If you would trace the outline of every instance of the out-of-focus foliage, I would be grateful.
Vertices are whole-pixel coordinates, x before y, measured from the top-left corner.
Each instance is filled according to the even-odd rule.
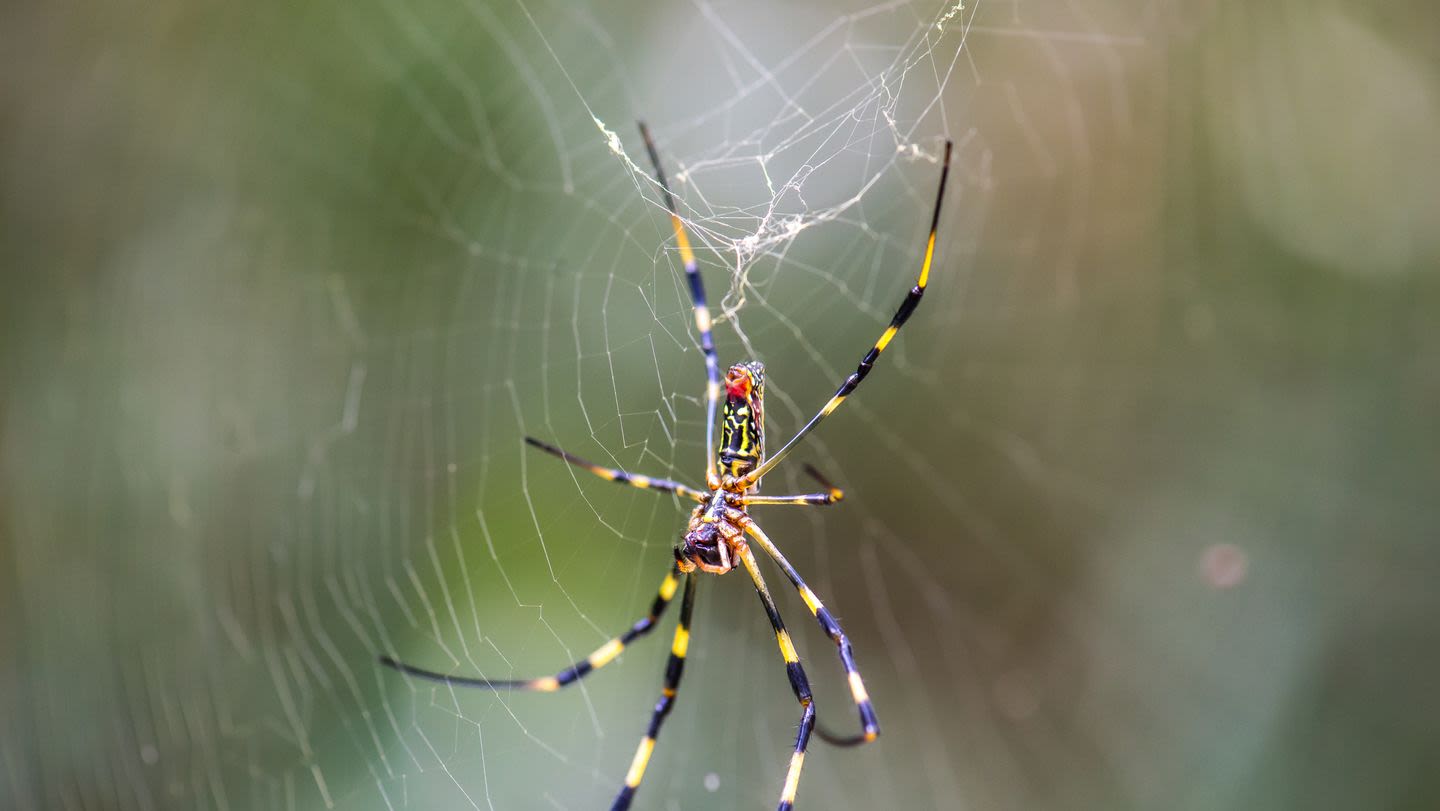
[[[701,470],[698,366],[655,197],[607,146],[597,118],[639,159],[630,120],[648,116],[690,206],[764,207],[769,177],[725,159],[755,154],[846,110],[815,103],[885,75],[918,144],[953,136],[961,155],[933,289],[893,354],[807,452],[850,492],[848,504],[822,514],[773,511],[764,518],[853,635],[887,733],[877,748],[813,751],[800,795],[807,808],[1431,808],[1438,798],[1439,681],[1440,295],[1440,16],[1429,3],[979,3],[961,58],[955,20],[940,34],[929,6],[512,4],[458,3],[19,5],[0,15],[0,807],[16,808],[600,807],[617,787],[657,686],[665,641],[637,648],[583,690],[545,697],[450,694],[375,668],[378,651],[402,651],[443,669],[544,673],[643,612],[684,515],[671,501],[576,478],[554,460],[524,457],[519,436],[531,432],[606,462],[693,480]],[[713,296],[739,308],[718,334],[727,361],[758,353],[771,368],[774,432],[792,429],[854,363],[907,285],[935,172],[924,161],[900,161],[863,204],[756,263],[744,294],[726,284],[727,256],[702,251]],[[795,714],[759,608],[738,577],[703,583],[690,676],[637,805],[697,810],[773,804]],[[824,639],[802,640],[825,717],[851,721]],[[937,37],[928,59],[900,75],[880,70],[910,37]],[[817,147],[817,157],[892,161],[869,143]]]

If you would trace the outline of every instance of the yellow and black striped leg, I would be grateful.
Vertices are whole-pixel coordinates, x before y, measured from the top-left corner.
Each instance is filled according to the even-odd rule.
[[[382,655],[378,661],[384,665],[410,676],[456,686],[485,688],[495,690],[526,690],[540,692],[553,692],[574,682],[614,660],[628,644],[649,632],[670,603],[677,589],[680,576],[678,566],[673,564],[660,587],[647,616],[639,620],[626,632],[603,645],[589,656],[554,675],[524,680],[495,680],[478,677],[448,675],[403,663],[387,655]]]
[[[815,722],[815,710],[807,678],[795,648],[752,553],[747,548],[741,548],[741,558],[752,580],[774,630],[781,653],[793,691],[802,708],[802,714],[791,760],[788,768],[777,811],[789,811],[793,808],[806,750]]]
[[[654,708],[648,729],[637,750],[625,780],[612,805],[612,811],[622,811],[628,809],[641,782],[663,723],[671,711],[681,678],[688,650],[691,621],[698,578],[695,573],[686,575],[685,593],[682,599],[681,611],[665,672],[661,696]]]
[[[707,376],[706,400],[707,406],[706,432],[707,483],[713,487],[718,484],[715,463],[716,456],[714,447],[717,409],[721,391],[721,377],[712,332],[713,324],[696,258],[681,220],[654,142],[645,123],[639,121],[639,128],[669,212],[692,300],[695,324],[699,335]]]
[[[813,466],[807,464],[803,467],[808,474],[826,488],[826,492],[813,494],[769,496],[749,495],[742,497],[742,505],[828,505],[837,503],[843,499],[844,492],[836,487]]]
[[[527,436],[526,443],[609,481],[625,484],[637,488],[673,492],[683,497],[702,502],[706,497],[699,491],[674,481],[630,473],[622,470],[602,467],[554,446]]]
[[[845,399],[856,389],[869,373],[880,354],[884,351],[918,306],[925,292],[934,255],[938,225],[950,163],[952,144],[946,141],[943,163],[923,264],[915,285],[902,302],[889,324],[876,342],[864,356],[855,371],[845,379],[829,401],[778,451],[744,478],[745,485],[753,485],[770,471],[807,435],[823,420],[836,410]]]
[[[750,522],[744,528],[779,566],[796,589],[824,632],[836,645],[859,716],[862,731],[856,736],[838,736],[821,729],[818,734],[828,742],[837,745],[848,746],[872,742],[878,737],[880,730],[877,717],[862,678],[855,663],[852,645],[833,616],[803,580],[791,564],[757,524]]]

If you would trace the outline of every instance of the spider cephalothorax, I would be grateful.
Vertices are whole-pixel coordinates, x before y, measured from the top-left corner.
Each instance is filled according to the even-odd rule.
[[[698,568],[706,573],[725,574],[737,565],[746,551],[745,531],[750,520],[745,510],[742,494],[721,489],[714,492],[708,499],[693,510],[681,544],[674,549],[677,565],[683,573],[688,573]]]
[[[725,574],[738,564],[742,549],[745,545],[743,523],[745,519],[744,513],[725,504],[725,492],[720,490],[710,502],[700,505],[694,510],[681,544],[675,550],[676,563],[682,572],[689,573],[697,568],[708,573]]]
[[[764,438],[764,367],[757,361],[730,366],[722,381],[700,270],[652,141],[642,123],[641,129],[671,221],[692,298],[695,324],[706,366],[706,486],[703,490],[679,482],[602,467],[529,436],[525,442],[607,480],[642,489],[668,492],[697,503],[648,614],[588,656],[553,675],[527,679],[495,680],[479,676],[455,676],[419,668],[382,655],[381,663],[412,676],[452,685],[553,692],[614,661],[630,642],[651,631],[684,582],[680,613],[657,704],[611,810],[628,810],[643,778],[660,731],[676,697],[690,643],[690,629],[699,571],[721,575],[740,565],[747,571],[771,624],[801,716],[777,811],[793,811],[803,761],[812,731],[833,744],[847,746],[874,741],[880,726],[855,660],[853,649],[841,626],[747,511],[759,505],[825,505],[838,503],[844,494],[808,464],[805,471],[825,488],[824,492],[789,495],[758,495],[761,480],[857,388],[918,305],[927,285],[952,148],[947,141],[930,229],[919,277],[884,331],[828,401],[774,454],[766,456]],[[861,728],[858,734],[841,737],[816,726],[816,711],[805,671],[750,546],[752,542],[780,567],[825,635],[835,644]],[[719,427],[720,447],[715,446],[717,408],[723,392],[725,399]]]

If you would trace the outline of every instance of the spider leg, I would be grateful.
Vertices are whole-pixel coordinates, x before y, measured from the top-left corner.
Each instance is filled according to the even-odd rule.
[[[622,470],[599,466],[552,445],[527,436],[526,443],[607,480],[639,488],[675,493],[680,496],[701,502],[705,501],[705,496],[699,491],[674,481],[630,473]]]
[[[685,593],[683,597],[680,616],[665,671],[661,696],[654,708],[649,726],[635,754],[623,785],[612,804],[611,811],[622,811],[628,809],[641,782],[663,723],[671,711],[681,678],[688,649],[691,621],[698,578],[694,572],[686,576]]]
[[[821,736],[832,744],[846,746],[871,742],[878,737],[880,730],[876,714],[854,659],[852,646],[839,624],[776,546],[753,521],[744,525],[747,532],[779,566],[796,589],[824,632],[836,644],[839,657],[846,673],[853,701],[857,708],[862,729],[859,735],[844,738],[822,731]]]
[[[795,648],[757,564],[753,554],[748,548],[742,546],[740,553],[742,562],[750,575],[775,633],[793,691],[802,708],[802,713],[793,753],[788,768],[777,811],[789,811],[793,808],[806,750],[815,723],[816,713],[807,678]]]
[[[834,493],[817,493],[815,494],[755,496],[745,497],[742,502],[745,506],[758,505],[809,505],[822,506],[834,504],[842,499]]]
[[[741,500],[743,505],[828,505],[837,503],[843,499],[844,491],[836,487],[813,466],[807,464],[803,467],[808,474],[826,488],[826,492],[813,494],[768,496],[752,495],[743,496]]]
[[[875,362],[918,306],[925,291],[934,254],[936,235],[950,163],[952,144],[947,140],[944,155],[944,160],[923,264],[916,283],[901,304],[887,327],[876,342],[861,360],[856,370],[845,379],[830,400],[781,449],[751,472],[743,479],[746,485],[752,485],[772,469],[807,435],[840,406],[843,401],[855,390],[870,372]]]
[[[690,290],[696,327],[700,335],[700,342],[707,373],[706,401],[707,405],[706,438],[707,483],[713,488],[718,485],[714,448],[717,407],[721,390],[719,364],[712,333],[713,324],[697,262],[664,172],[655,144],[645,123],[639,121],[639,128],[661,189],[664,201],[670,213],[671,221]]]
[[[639,620],[628,630],[599,648],[585,659],[575,663],[555,675],[523,680],[494,680],[482,677],[448,675],[403,663],[387,655],[380,656],[379,663],[410,676],[456,686],[485,688],[495,690],[524,690],[540,692],[553,692],[574,682],[614,660],[628,644],[649,632],[668,606],[676,592],[679,580],[679,567],[673,564],[661,584],[647,616]]]

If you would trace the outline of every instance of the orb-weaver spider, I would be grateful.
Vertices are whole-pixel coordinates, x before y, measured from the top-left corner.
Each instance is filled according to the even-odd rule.
[[[773,456],[764,456],[764,367],[757,361],[730,366],[722,382],[712,334],[712,322],[696,260],[649,132],[642,122],[639,127],[667,207],[692,298],[693,313],[707,372],[706,492],[671,481],[599,466],[529,436],[525,442],[606,479],[639,488],[668,492],[699,502],[647,616],[584,659],[552,676],[523,680],[498,680],[441,674],[381,656],[381,663],[409,675],[452,685],[553,692],[608,664],[630,643],[651,630],[676,593],[681,575],[686,580],[681,612],[664,675],[662,693],[621,788],[612,805],[612,811],[628,809],[642,779],[662,725],[672,708],[687,655],[698,571],[722,575],[741,563],[748,573],[772,625],[795,697],[802,707],[799,728],[777,810],[792,810],[808,742],[813,731],[832,744],[846,746],[872,742],[879,735],[879,723],[854,659],[852,646],[836,620],[747,511],[753,505],[829,505],[841,500],[843,493],[807,464],[806,471],[825,488],[825,492],[804,495],[758,496],[759,482],[856,389],[918,305],[926,289],[953,145],[947,141],[923,264],[917,280],[883,333],[826,404]],[[777,563],[828,637],[835,643],[861,723],[861,733],[844,738],[816,728],[816,712],[806,674],[746,538],[746,534]],[[720,450],[715,452],[716,409],[722,393],[727,397],[721,417]]]

